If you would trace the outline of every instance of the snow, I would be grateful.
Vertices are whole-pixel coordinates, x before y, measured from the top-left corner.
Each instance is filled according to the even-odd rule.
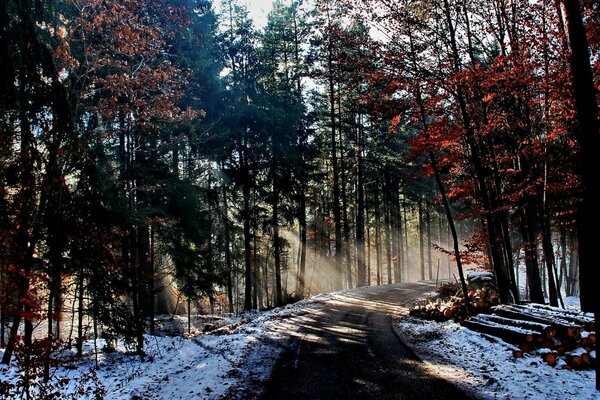
[[[298,330],[297,322],[309,317],[310,313],[348,299],[342,293],[319,296],[282,308],[260,313],[248,313],[238,317],[194,317],[192,335],[180,335],[187,326],[187,319],[164,320],[158,325],[162,332],[170,332],[176,336],[146,336],[147,356],[143,359],[130,353],[132,349],[119,342],[113,353],[98,352],[98,368],[93,376],[95,361],[93,340],[86,343],[84,360],[78,361],[74,368],[64,367],[54,371],[54,376],[69,378],[67,386],[61,389],[62,398],[92,399],[95,387],[103,387],[106,400],[157,399],[242,399],[258,397],[270,375],[278,357]],[[561,361],[554,367],[548,366],[536,355],[528,355],[516,360],[511,353],[514,347],[496,338],[471,331],[453,322],[432,322],[409,317],[407,308],[400,308],[393,326],[399,337],[424,361],[427,369],[447,379],[475,397],[482,399],[600,399],[600,395],[594,388],[594,371],[569,371],[561,369]],[[18,378],[16,367],[0,366],[0,382],[15,382]],[[230,334],[202,334],[203,328],[208,324],[217,327],[230,326]],[[576,300],[566,299],[571,308],[575,308]],[[103,342],[98,339],[97,348],[102,348]]]
[[[600,399],[600,393],[595,390],[595,371],[572,371],[560,369],[564,364],[561,359],[554,368],[543,362],[538,355],[527,355],[523,358],[515,359],[512,354],[513,347],[499,339],[472,331],[454,322],[442,322],[426,321],[408,316],[407,310],[403,310],[396,317],[394,328],[399,337],[425,362],[428,370],[452,382],[473,396],[480,399],[529,399],[533,400],[562,399]],[[576,300],[568,299],[569,308],[575,309]]]
[[[230,399],[259,397],[279,355],[289,343],[287,339],[297,328],[293,318],[299,318],[310,309],[319,307],[326,296],[318,296],[303,302],[262,313],[253,312],[244,314],[240,317],[222,318],[211,318],[211,323],[217,326],[234,325],[233,333],[220,335],[201,334],[202,318],[194,317],[192,333],[197,336],[145,336],[145,350],[147,354],[143,359],[130,353],[132,349],[119,342],[112,353],[98,352],[97,384],[86,376],[95,366],[94,341],[85,342],[85,358],[73,367],[60,368],[54,371],[54,378],[68,378],[68,384],[60,389],[63,398],[92,399],[95,387],[103,387],[106,400],[155,399]],[[174,321],[162,321],[159,325],[162,331],[173,333],[187,326],[187,319],[175,317]],[[9,367],[0,366],[0,382],[16,382],[19,378],[15,365]],[[96,344],[100,350],[106,342],[99,339]],[[86,394],[79,392],[82,387],[89,389]]]
[[[494,275],[490,272],[486,272],[472,271],[468,273],[467,278],[470,281],[478,281],[476,280],[485,281],[493,281],[494,279]]]

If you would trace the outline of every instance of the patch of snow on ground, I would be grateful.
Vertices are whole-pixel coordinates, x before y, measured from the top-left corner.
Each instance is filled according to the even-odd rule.
[[[475,397],[482,399],[526,399],[537,400],[560,399],[600,399],[600,393],[595,390],[595,371],[569,371],[547,365],[537,355],[528,355],[520,359],[515,359],[512,354],[512,346],[496,338],[474,332],[452,321],[442,322],[426,321],[408,316],[404,313],[396,319],[394,328],[399,336],[427,365],[431,371],[452,382]]]
[[[146,336],[145,350],[147,354],[143,359],[130,353],[131,349],[120,342],[112,353],[98,353],[99,368],[95,371],[99,382],[106,392],[105,400],[154,399],[249,399],[258,397],[270,375],[278,357],[288,343],[289,334],[296,329],[293,319],[302,315],[308,309],[318,307],[328,296],[323,295],[275,310],[260,313],[254,312],[231,318],[229,323],[242,323],[229,334],[215,335],[208,334],[188,337],[174,336]],[[76,391],[83,385],[93,387],[93,383],[83,380],[84,374],[95,368],[94,342],[85,342],[85,354],[83,359],[77,361],[74,368],[58,368],[53,376],[69,378],[70,382],[67,387],[61,389],[62,398],[93,399],[92,391],[84,395]],[[10,367],[0,366],[0,382],[17,382],[18,372],[14,365]],[[97,347],[102,349],[104,342],[98,339]],[[225,326],[227,321],[217,321],[216,325]],[[187,325],[180,321],[176,321],[175,325]],[[3,352],[0,348],[0,358]]]

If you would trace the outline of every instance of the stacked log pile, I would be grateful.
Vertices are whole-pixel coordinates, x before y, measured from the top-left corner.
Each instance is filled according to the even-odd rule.
[[[596,360],[596,354],[595,349],[596,339],[594,318],[592,314],[535,304],[526,305],[500,305],[491,308],[492,314],[480,314],[462,322],[464,326],[475,331],[497,337],[515,346],[513,353],[515,357],[519,358],[529,353],[539,355],[543,361],[550,365],[568,369],[588,369],[594,367]]]
[[[467,315],[463,297],[459,293],[446,297],[440,292],[440,297],[435,301],[430,301],[424,305],[418,305],[411,309],[409,315],[425,319],[438,321],[451,320],[458,322],[464,321],[467,317]],[[477,313],[490,312],[492,307],[498,304],[498,297],[495,290],[488,288],[472,290],[468,293],[471,308]],[[448,292],[448,287],[441,287],[442,292]]]

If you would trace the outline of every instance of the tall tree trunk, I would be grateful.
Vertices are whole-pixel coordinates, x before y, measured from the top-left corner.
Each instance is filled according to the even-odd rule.
[[[536,239],[537,235],[537,229],[534,221],[531,216],[531,212],[528,207],[519,209],[521,237],[522,235],[525,257],[526,272],[529,297],[531,302],[543,304],[545,302],[541,278],[538,261],[537,250],[537,243]]]
[[[222,222],[224,227],[224,241],[225,261],[227,273],[227,283],[228,307],[229,313],[234,313],[233,279],[232,275],[233,273],[233,269],[231,256],[230,231],[230,227],[228,215],[228,211],[227,192],[225,182],[222,186],[223,206]]]
[[[427,239],[427,260],[428,266],[429,280],[433,280],[432,254],[431,243],[431,223],[430,208],[428,204],[426,204],[425,217],[426,221]]]
[[[297,296],[304,299],[305,285],[306,262],[307,252],[307,232],[306,209],[306,194],[304,190],[300,194],[300,200],[299,213],[298,217],[300,228],[300,261],[298,277],[298,285]],[[316,235],[315,238],[316,241]]]
[[[150,275],[148,279],[149,291],[148,302],[148,306],[150,326],[150,334],[155,336],[155,311],[156,303],[155,299],[157,291],[156,284],[156,275],[155,242],[155,233],[154,224],[151,222],[149,225],[149,237],[150,241],[149,246],[149,267]]]
[[[409,252],[408,230],[407,206],[406,200],[404,197],[401,203],[401,210],[403,214],[403,226],[404,240],[405,258],[404,263],[406,267],[407,274],[409,274],[410,267]]]
[[[377,281],[377,285],[382,285],[382,265],[381,242],[381,205],[379,199],[379,192],[380,188],[378,184],[374,189],[375,203],[375,235],[376,257]]]
[[[252,247],[252,309],[258,309],[258,294],[261,289],[259,286],[259,279],[260,267],[258,257],[258,218],[259,220],[258,211],[258,197],[256,187],[252,192],[252,218],[251,225],[252,233],[251,232]],[[265,268],[268,268],[268,263],[265,263]]]
[[[390,195],[391,188],[389,175],[386,171],[385,175],[384,196],[384,213],[385,235],[386,256],[387,268],[387,284],[392,284],[392,252],[391,245],[392,241],[391,232],[392,231],[390,217],[391,209],[390,205],[391,201],[390,199],[391,193]]]
[[[364,183],[364,162],[362,152],[362,128],[359,116],[359,125],[357,134],[358,138],[357,143],[357,190],[358,194],[357,203],[356,226],[356,240],[358,264],[357,285],[358,287],[367,285],[367,267],[365,261],[365,206]],[[351,283],[350,278],[348,283]]]
[[[560,294],[560,292],[567,276],[567,240],[566,229],[563,225],[560,228],[560,247],[561,251],[560,264],[560,271],[558,281],[558,290]]]
[[[423,214],[422,205],[423,201],[421,197],[419,197],[418,204],[418,222],[419,244],[419,248],[420,270],[420,276],[422,281],[426,280],[425,279],[425,269],[424,246],[424,239]]]
[[[344,151],[342,129],[338,129],[339,138],[340,160],[339,158],[340,179],[342,203],[343,238],[343,246],[342,250],[343,258],[343,262],[345,266],[347,287],[349,289],[353,287],[352,255],[350,249],[350,222],[348,216],[348,196],[347,191],[346,162]],[[341,104],[337,107],[341,110]],[[338,102],[342,102],[341,101],[338,96]]]
[[[578,284],[578,248],[577,243],[576,234],[570,234],[570,243],[569,245],[570,249],[569,268],[568,279],[567,277],[569,288],[566,295],[570,296],[574,296],[577,294]]]
[[[582,201],[579,206],[577,220],[579,253],[580,294],[582,311],[594,312],[596,321],[600,320],[600,293],[597,288],[599,277],[597,262],[596,246],[600,241],[600,209],[597,204],[596,194],[600,192],[600,181],[596,175],[598,158],[600,154],[600,136],[598,128],[598,110],[594,83],[590,60],[590,56],[580,2],[576,0],[560,0],[566,21],[570,50],[570,63],[576,114],[576,133],[579,143],[581,163],[580,168],[583,190]],[[596,363],[596,388],[600,390],[600,363]]]
[[[366,224],[365,222],[366,232],[366,256],[367,274],[366,285],[369,286],[371,285],[372,268],[371,235],[371,228],[369,222],[370,218],[369,213],[369,209],[367,206],[365,209],[365,216]]]
[[[330,37],[328,43],[328,75],[329,97],[329,112],[331,135],[330,133],[331,156],[331,162],[333,174],[333,208],[335,236],[335,249],[333,279],[333,286],[337,289],[342,289],[342,237],[341,224],[340,201],[340,186],[339,169],[337,157],[337,144],[336,136],[337,130],[335,106],[336,105],[335,86],[335,81],[333,61],[334,57],[334,39]],[[327,17],[328,19],[328,25],[332,27],[332,21],[328,11]]]
[[[542,236],[542,244],[548,279],[548,285],[549,301],[551,306],[558,307],[559,305],[558,298],[559,300],[556,278],[554,273],[555,265],[554,253],[551,238],[551,233],[547,216],[541,216]]]
[[[252,289],[253,281],[252,277],[253,271],[252,264],[251,231],[250,227],[251,223],[250,198],[250,174],[248,169],[247,154],[247,150],[244,142],[244,149],[241,155],[242,159],[243,179],[242,187],[243,195],[243,226],[244,244],[245,280],[244,303],[244,310],[248,311],[252,309]]]
[[[405,231],[403,227],[404,220],[402,210],[402,202],[400,198],[399,192],[396,198],[395,205],[398,211],[398,236],[397,240],[398,244],[398,265],[399,275],[401,279],[401,282],[409,282],[409,270],[404,261],[405,257],[405,253],[404,242],[404,237]]]
[[[399,266],[401,254],[399,252],[399,219],[398,196],[398,185],[396,179],[391,179],[390,198],[390,214],[391,246],[393,270],[394,283],[400,283],[401,281]]]
[[[273,187],[273,205],[272,203],[273,211],[273,243],[275,266],[275,289],[276,291],[275,296],[276,306],[279,307],[283,306],[283,300],[281,278],[281,262],[279,230],[278,218],[279,195],[279,191],[277,179],[275,173]]]

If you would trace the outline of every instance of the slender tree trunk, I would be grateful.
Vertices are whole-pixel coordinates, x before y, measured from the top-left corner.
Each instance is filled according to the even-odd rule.
[[[248,311],[252,309],[252,289],[253,281],[252,277],[253,271],[252,265],[251,234],[250,226],[251,224],[250,197],[250,175],[246,158],[247,156],[245,147],[241,155],[244,178],[242,185],[243,197],[243,228],[244,240],[245,280],[244,303],[244,310]]]
[[[298,285],[297,296],[304,299],[305,285],[306,261],[307,253],[307,232],[306,209],[306,194],[304,190],[300,195],[299,219],[300,231],[300,261],[298,279]],[[315,238],[316,241],[316,235]]]
[[[79,274],[77,288],[78,289],[77,298],[78,305],[77,310],[78,322],[77,329],[77,333],[76,346],[77,356],[80,357],[83,355],[83,346],[84,338],[83,329],[84,307],[84,270],[82,265]]]
[[[358,156],[357,165],[357,188],[358,196],[357,203],[356,226],[356,240],[358,264],[358,271],[357,286],[359,287],[367,285],[367,267],[365,261],[365,206],[364,183],[364,163],[362,153],[362,128],[360,118],[359,120],[358,136],[357,145],[357,152]],[[351,285],[351,279],[349,278],[349,285]]]
[[[429,276],[429,280],[433,279],[432,253],[431,246],[431,223],[430,208],[426,203],[425,217],[426,221],[427,239],[427,259]]]
[[[542,244],[548,279],[548,288],[550,305],[558,308],[558,293],[556,280],[554,272],[555,265],[554,253],[551,238],[551,233],[548,224],[549,222],[546,218],[546,216],[542,216],[541,220],[542,228]]]
[[[188,335],[192,334],[191,333],[191,310],[192,304],[191,299],[188,295],[187,302],[187,321]]]
[[[149,231],[150,242],[149,246],[150,258],[150,271],[149,284],[150,292],[148,297],[149,305],[150,335],[155,335],[155,311],[156,303],[155,298],[157,290],[156,285],[156,277],[155,242],[155,233],[154,224],[150,223],[149,227],[150,233]]]
[[[409,271],[407,266],[405,262],[405,253],[407,250],[404,246],[405,236],[404,238],[405,232],[403,224],[404,220],[402,210],[402,202],[399,193],[396,199],[395,206],[398,211],[398,239],[397,237],[398,245],[398,263],[399,273],[402,282],[409,282]]]
[[[384,210],[385,238],[387,269],[387,283],[392,285],[392,251],[391,246],[392,240],[391,233],[392,227],[391,229],[390,212],[391,214],[390,205],[391,201],[390,200],[390,180],[387,171],[385,175],[384,198]]]
[[[328,43],[328,75],[329,97],[329,112],[331,135],[330,133],[331,155],[331,162],[333,174],[333,208],[335,236],[335,249],[333,279],[333,287],[340,290],[342,286],[342,234],[341,227],[339,170],[337,156],[337,149],[336,136],[337,130],[335,106],[335,80],[333,63],[334,55],[334,39],[330,37]],[[332,23],[328,10],[328,25],[332,27]]]
[[[279,230],[278,218],[279,196],[279,190],[277,180],[275,177],[273,187],[273,236],[273,243],[275,266],[275,279],[276,291],[275,296],[276,306],[279,307],[283,306],[283,300],[281,280],[281,262]]]
[[[261,290],[259,282],[260,266],[258,256],[258,206],[257,208],[258,200],[256,189],[252,191],[252,200],[253,204],[252,209],[252,250],[252,309],[258,309],[259,305],[258,297]],[[265,268],[268,268],[268,260],[265,264]]]
[[[423,214],[422,205],[423,201],[421,196],[418,201],[418,221],[419,243],[419,250],[420,268],[421,280],[424,281],[425,279],[425,269],[424,246],[424,239],[423,218]]]
[[[535,225],[532,218],[530,218],[528,209],[522,208],[519,211],[521,235],[522,236],[525,256],[526,273],[529,296],[531,302],[543,304],[545,300],[544,298],[543,289],[538,262],[536,237],[537,235]]]
[[[560,271],[558,281],[558,288],[559,294],[562,288],[567,276],[567,241],[566,228],[562,225],[560,228],[560,247],[561,251],[560,264]]]
[[[400,269],[399,267],[401,254],[399,252],[399,219],[398,196],[398,185],[395,179],[392,179],[392,183],[390,197],[390,219],[391,241],[393,271],[394,283],[400,283],[401,281]]]
[[[406,267],[407,274],[408,276],[410,268],[409,251],[408,230],[407,206],[406,201],[407,200],[403,199],[401,205],[401,209],[403,213],[403,227],[404,239],[405,259],[404,263]]]
[[[365,208],[366,228],[366,250],[367,276],[366,285],[369,286],[371,285],[372,268],[371,251],[371,228],[369,224],[369,211],[368,207]]]
[[[225,261],[227,272],[227,281],[228,307],[229,313],[234,313],[233,278],[232,280],[233,269],[231,257],[230,231],[230,227],[228,215],[228,211],[227,192],[224,182],[222,186],[223,206],[223,213],[222,217],[224,229],[224,241]]]
[[[339,161],[341,193],[342,201],[343,240],[343,245],[342,252],[344,265],[345,263],[347,288],[349,289],[353,287],[353,280],[352,257],[350,249],[350,222],[348,216],[348,198],[347,191],[346,162],[343,147],[343,141],[342,128],[338,129],[340,147],[340,157]]]
[[[574,296],[578,293],[577,290],[579,286],[578,283],[578,248],[577,243],[576,234],[570,234],[570,248],[569,269],[568,278],[569,289],[567,293],[568,296]]]
[[[0,300],[0,348],[5,348],[6,344],[5,339],[6,309],[5,307],[8,303],[8,297],[5,290],[4,294]],[[4,280],[5,278],[3,272],[0,276],[0,284],[4,287],[5,283]],[[3,267],[0,272],[4,271]]]
[[[377,285],[382,285],[382,265],[381,242],[381,207],[379,199],[379,185],[377,185],[374,190],[375,200],[375,235],[376,257],[377,281]]]

